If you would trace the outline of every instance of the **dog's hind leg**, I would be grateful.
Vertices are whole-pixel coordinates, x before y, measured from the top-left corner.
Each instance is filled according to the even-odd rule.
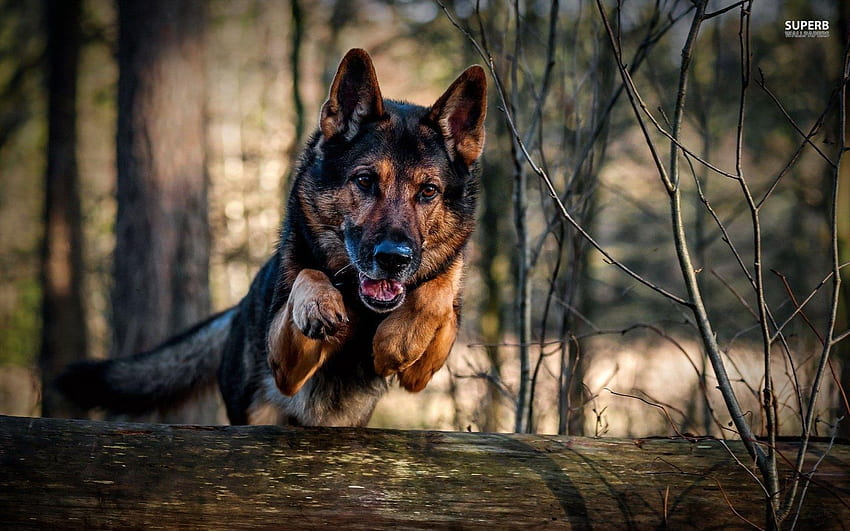
[[[294,395],[339,346],[348,331],[348,317],[342,296],[323,272],[304,268],[297,276],[287,302],[274,317],[269,329],[268,340],[269,353],[268,362],[280,391],[289,396]]]

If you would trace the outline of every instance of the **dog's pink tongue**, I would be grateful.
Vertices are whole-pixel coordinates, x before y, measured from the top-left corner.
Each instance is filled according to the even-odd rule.
[[[404,288],[399,282],[392,280],[375,280],[368,278],[361,279],[360,289],[363,294],[377,301],[388,302],[394,299],[403,292]]]

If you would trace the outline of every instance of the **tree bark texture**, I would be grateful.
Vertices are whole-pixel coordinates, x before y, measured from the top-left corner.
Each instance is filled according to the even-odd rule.
[[[119,6],[119,74],[117,160],[118,167],[116,241],[112,298],[113,334],[112,356],[125,356],[151,348],[208,315],[211,309],[208,277],[210,242],[207,212],[208,177],[205,166],[205,104],[204,3],[196,0],[158,0],[142,2],[120,0]],[[213,422],[215,417],[210,407],[206,411],[180,413],[168,421]]]
[[[42,399],[42,415],[72,417],[83,413],[62,398],[52,387],[53,380],[67,364],[85,358],[87,353],[86,325],[83,298],[83,281],[82,222],[77,161],[76,108],[80,39],[80,24],[81,2],[77,0],[49,0],[44,2],[45,26],[48,38],[46,54],[47,66],[48,125],[47,166],[45,177],[44,232],[41,251],[42,323],[39,361],[44,392]]]
[[[716,440],[598,439],[551,436],[327,428],[296,429],[267,426],[243,427],[179,426],[0,417],[0,528],[243,528],[254,527],[299,529],[332,526],[357,529],[415,528],[468,528],[511,529],[543,527],[590,529],[698,529],[747,527],[741,517],[763,525],[764,495],[747,469]],[[815,444],[806,471],[822,456],[796,526],[800,529],[840,529],[850,527],[850,445]],[[728,443],[734,453],[746,464],[746,453],[740,443]],[[780,443],[780,452],[792,456],[793,445]]]

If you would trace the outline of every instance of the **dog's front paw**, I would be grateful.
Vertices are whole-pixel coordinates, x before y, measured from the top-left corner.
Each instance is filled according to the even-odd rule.
[[[455,341],[459,319],[458,290],[459,292],[462,260],[456,260],[444,275],[423,284],[411,292],[399,308],[389,314],[377,328],[373,341],[373,361],[376,372],[384,377],[398,373],[400,384],[409,391],[418,392],[426,386],[435,372],[443,366]]]
[[[410,392],[418,392],[424,389],[435,373],[444,365],[456,338],[458,326],[458,315],[453,309],[445,313],[415,316],[412,321],[405,321],[412,315],[393,314],[379,326],[373,341],[374,365],[377,373],[386,376],[398,373],[400,385]]]
[[[424,389],[433,376],[444,364],[449,355],[457,335],[457,316],[453,313],[436,331],[434,337],[422,355],[412,364],[399,372],[399,384],[409,392],[418,392]]]
[[[436,315],[418,315],[408,307],[403,306],[391,314],[379,325],[373,340],[374,366],[377,373],[383,376],[388,376],[402,371],[416,362],[422,355],[434,337],[442,319]]]
[[[324,273],[314,270],[302,270],[295,281],[290,295],[291,313],[294,325],[306,336],[313,339],[327,339],[338,335],[346,326],[348,322],[348,317],[342,295],[330,282]]]
[[[341,293],[333,286],[327,276],[320,271],[305,269],[298,273],[286,303],[273,317],[268,329],[268,365],[280,391],[287,396],[293,396],[325,361],[331,355],[346,341],[348,317]]]
[[[337,335],[348,324],[348,319],[344,304],[340,293],[336,289],[332,291],[324,292],[317,298],[305,301],[293,306],[293,321],[297,328],[306,336],[313,339],[326,339]]]

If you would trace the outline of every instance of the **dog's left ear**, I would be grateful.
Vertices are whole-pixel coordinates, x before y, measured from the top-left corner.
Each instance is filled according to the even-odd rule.
[[[340,133],[347,140],[351,140],[356,134],[361,123],[370,119],[378,119],[384,115],[383,101],[374,68],[370,57],[366,51],[361,49],[352,49],[343,58],[332,83],[327,100],[322,107],[320,119],[320,128],[326,140]]]
[[[452,84],[431,108],[427,119],[439,126],[444,138],[450,157],[457,158],[469,167],[483,152],[485,136],[484,125],[487,103],[487,85],[485,71],[481,66],[475,65],[466,69]]]

